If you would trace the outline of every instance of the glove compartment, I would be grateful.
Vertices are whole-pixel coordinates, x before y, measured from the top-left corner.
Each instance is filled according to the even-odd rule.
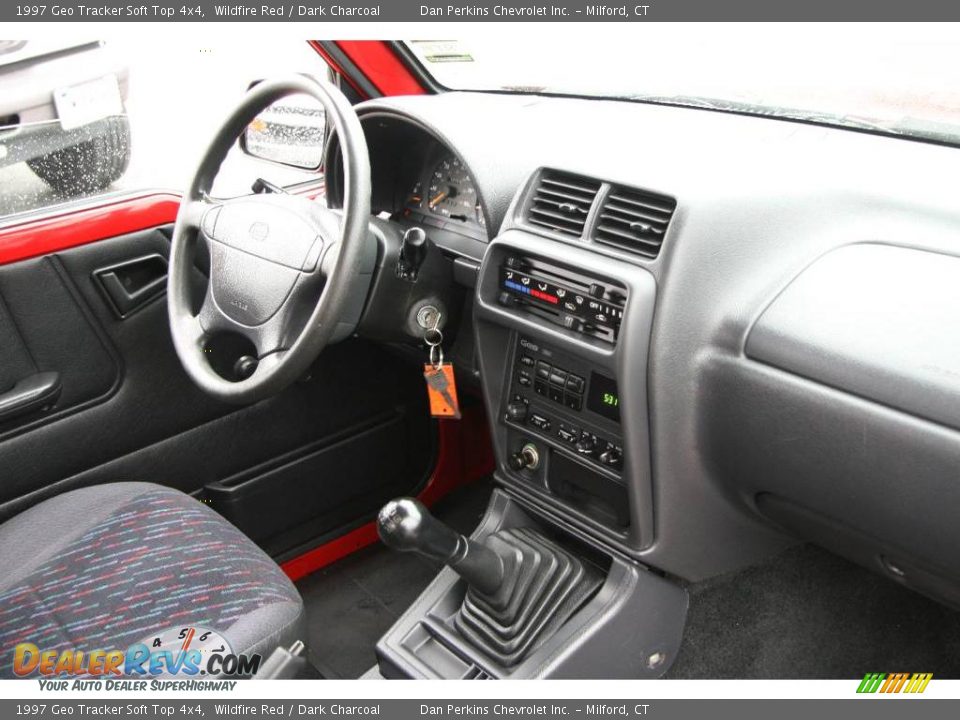
[[[884,571],[895,579],[941,597],[954,596],[960,580],[960,428],[960,257],[878,244],[856,244],[830,252],[806,268],[768,305],[748,333],[743,357],[713,357],[705,367],[705,436],[707,452],[718,474],[760,513],[806,538]]]

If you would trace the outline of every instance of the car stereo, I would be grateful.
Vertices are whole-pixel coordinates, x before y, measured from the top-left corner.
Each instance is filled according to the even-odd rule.
[[[589,335],[611,343],[617,342],[627,297],[625,288],[615,283],[586,275],[575,270],[544,261],[517,255],[506,256],[500,267],[499,301],[501,305],[517,307],[548,321],[579,333]]]
[[[619,427],[619,396],[615,380],[595,370],[585,361],[525,338],[519,338],[511,373],[512,378],[504,412],[506,422],[537,436],[551,440],[582,460],[619,474],[623,466],[623,444]],[[616,424],[606,423],[598,418],[604,418]]]

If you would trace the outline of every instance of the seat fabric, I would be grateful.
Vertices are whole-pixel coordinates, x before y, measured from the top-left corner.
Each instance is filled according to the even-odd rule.
[[[302,637],[302,602],[296,589],[272,559],[216,512],[182,492],[149,483],[113,483],[67,492],[37,505],[0,526],[0,679],[13,677],[13,655],[16,644],[29,641],[42,650],[124,650],[156,633],[175,627],[202,627],[220,632],[235,653],[268,655],[279,644],[287,645]]]

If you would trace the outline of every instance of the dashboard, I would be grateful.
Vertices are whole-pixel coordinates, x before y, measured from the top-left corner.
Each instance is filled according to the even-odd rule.
[[[484,397],[494,428],[501,481],[551,515],[666,573],[694,581],[761,561],[800,539],[811,540],[932,595],[960,600],[960,530],[947,510],[960,505],[960,484],[946,482],[960,463],[960,417],[942,402],[960,401],[955,338],[942,311],[957,304],[949,281],[960,235],[960,208],[956,203],[958,149],[861,132],[711,111],[605,100],[452,92],[369,101],[357,107],[370,149],[375,213],[401,228],[421,225],[447,258],[468,260],[480,273],[472,299]],[[599,438],[625,452],[624,468],[600,469],[628,492],[629,524],[606,530],[580,512],[586,504],[549,497],[562,480],[515,473],[508,466],[515,436],[532,437],[563,453],[554,431],[570,424],[568,390],[547,380],[544,401],[519,381],[532,359],[584,380],[597,373],[609,380],[585,390]],[[514,256],[525,264],[520,275],[569,292],[599,277],[608,304],[619,281],[627,292],[622,329],[611,337],[587,336],[543,316],[552,300],[521,307],[500,304]],[[620,187],[675,201],[659,254],[648,258],[595,239],[605,197]],[[531,222],[533,194],[546,168],[600,189],[578,233],[565,233]],[[553,421],[550,440],[503,416],[505,407],[519,395],[529,396],[537,415]],[[333,206],[340,198],[334,141],[328,149],[328,193]],[[857,321],[882,305],[886,324]],[[581,480],[564,465],[568,485]],[[910,502],[896,502],[907,482]]]

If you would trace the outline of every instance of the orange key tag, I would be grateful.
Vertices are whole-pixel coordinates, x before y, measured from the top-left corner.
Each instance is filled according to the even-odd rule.
[[[453,365],[449,363],[441,363],[437,365],[428,362],[424,367],[424,375],[427,386],[431,415],[438,418],[449,419],[460,419],[461,415],[457,396]]]

